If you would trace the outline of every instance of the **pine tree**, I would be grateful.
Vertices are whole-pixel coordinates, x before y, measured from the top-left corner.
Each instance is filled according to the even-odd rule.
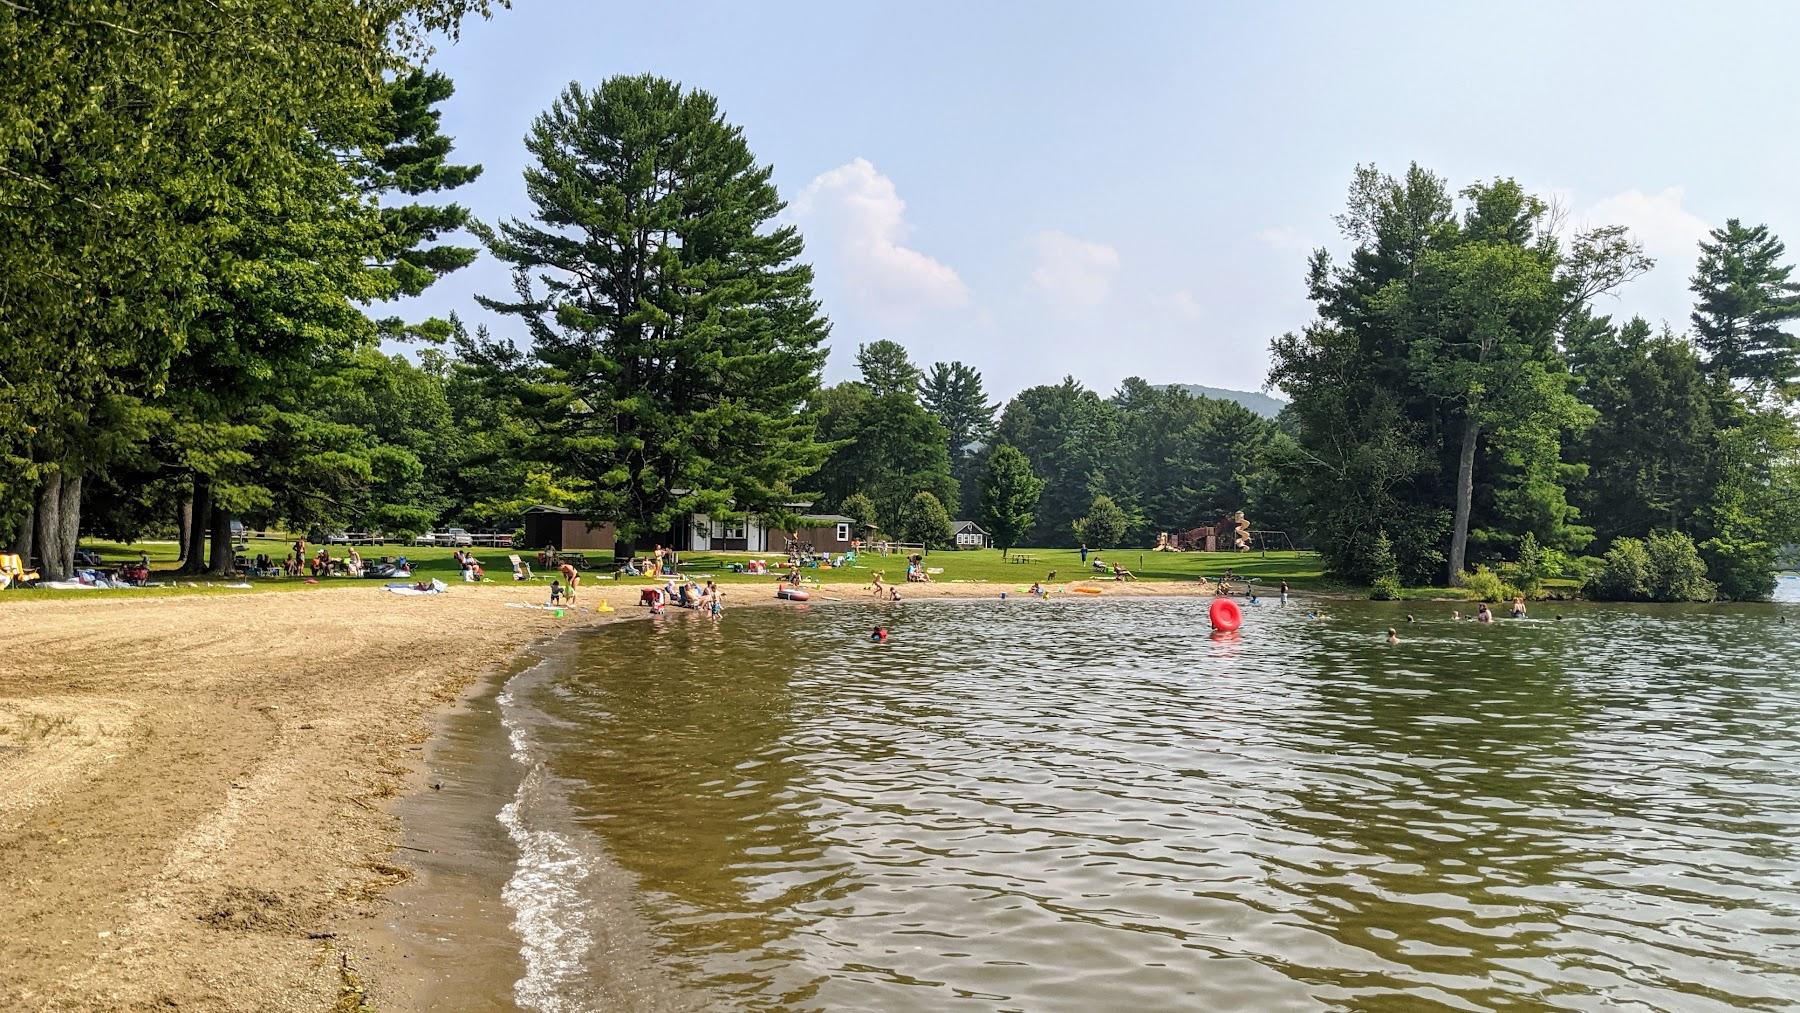
[[[818,391],[828,325],[812,296],[812,269],[798,261],[803,246],[796,228],[773,224],[782,207],[767,166],[758,165],[740,129],[726,122],[711,94],[648,75],[610,78],[594,91],[573,83],[533,125],[526,146],[537,162],[524,173],[535,214],[483,232],[492,251],[515,268],[516,299],[481,299],[482,305],[520,319],[532,344],[528,406],[544,430],[543,454],[589,486],[582,505],[589,516],[616,520],[624,540],[661,534],[686,512],[762,511],[792,500],[794,484],[815,470],[823,457],[806,404]]]
[[[390,193],[414,197],[458,188],[480,177],[480,165],[458,165],[448,162],[453,140],[440,132],[441,113],[436,107],[454,94],[454,85],[444,73],[416,68],[386,83],[385,101],[360,164],[358,181],[364,193],[376,199]],[[469,226],[471,212],[457,204],[387,203],[379,211],[383,235],[372,270],[385,276],[386,287],[393,297],[417,296],[438,279],[475,261],[477,248],[440,243],[440,236]],[[450,334],[448,321],[433,320],[409,326],[395,317],[379,321],[384,337],[442,340]]]
[[[965,458],[967,445],[991,438],[998,404],[987,402],[980,373],[972,367],[959,361],[950,363],[936,362],[920,385],[919,394],[922,405],[936,417],[948,433],[949,449],[953,462]]]
[[[1036,506],[1045,484],[1032,473],[1028,460],[1018,449],[1002,443],[989,455],[986,473],[981,484],[982,500],[982,516],[993,544],[1003,550],[1003,557],[1030,531]]]
[[[1698,298],[1692,317],[1697,343],[1714,366],[1725,369],[1734,379],[1747,381],[1754,391],[1791,397],[1800,374],[1800,339],[1784,328],[1800,316],[1800,284],[1789,280],[1793,266],[1781,263],[1786,246],[1763,225],[1747,228],[1733,218],[1701,244],[1701,257],[1689,288]]]
[[[884,339],[858,346],[856,361],[863,383],[879,396],[902,394],[916,399],[922,374],[911,361],[904,347],[893,341]]]

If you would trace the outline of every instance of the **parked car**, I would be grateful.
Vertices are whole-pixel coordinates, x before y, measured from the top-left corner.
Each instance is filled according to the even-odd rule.
[[[462,547],[473,546],[473,538],[467,530],[459,527],[450,527],[439,535],[439,544],[445,544]]]

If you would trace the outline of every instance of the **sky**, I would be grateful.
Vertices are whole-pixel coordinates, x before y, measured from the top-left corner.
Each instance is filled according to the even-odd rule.
[[[772,174],[817,274],[815,291],[833,325],[826,381],[853,378],[856,345],[886,337],[905,345],[919,364],[960,359],[979,368],[996,398],[1070,375],[1105,393],[1126,377],[1254,390],[1263,387],[1270,339],[1311,319],[1302,281],[1311,249],[1346,250],[1333,222],[1358,163],[1398,173],[1414,160],[1460,186],[1507,176],[1566,208],[1571,225],[1628,225],[1658,266],[1598,308],[1686,327],[1696,242],[1729,216],[1762,223],[1800,243],[1800,64],[1793,59],[1800,5],[1629,3],[935,3],[589,3],[576,0],[518,0],[488,21],[472,20],[431,59],[458,87],[442,110],[459,160],[484,165],[482,177],[453,196],[488,223],[531,215],[521,179],[528,126],[568,84],[648,71],[712,93]],[[415,314],[452,312],[515,339],[519,324],[479,309],[474,295],[510,296],[509,268],[486,255],[402,308]]]

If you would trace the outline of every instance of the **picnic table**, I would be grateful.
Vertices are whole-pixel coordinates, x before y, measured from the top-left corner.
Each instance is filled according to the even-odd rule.
[[[1032,563],[1037,562],[1034,555],[1022,553],[1014,553],[1008,556],[1009,563]]]

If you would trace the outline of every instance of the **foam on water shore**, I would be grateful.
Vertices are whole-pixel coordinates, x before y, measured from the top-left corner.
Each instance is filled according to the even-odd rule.
[[[514,758],[526,771],[513,798],[497,816],[518,849],[518,862],[501,895],[514,914],[513,928],[520,938],[525,974],[514,987],[515,999],[521,1007],[553,1013],[584,1007],[572,1000],[581,992],[586,958],[595,943],[589,927],[593,914],[585,885],[595,869],[595,859],[574,835],[549,829],[557,804],[543,760],[535,754],[529,730],[531,717],[513,692],[518,681],[542,678],[540,665],[513,678],[497,699]]]

